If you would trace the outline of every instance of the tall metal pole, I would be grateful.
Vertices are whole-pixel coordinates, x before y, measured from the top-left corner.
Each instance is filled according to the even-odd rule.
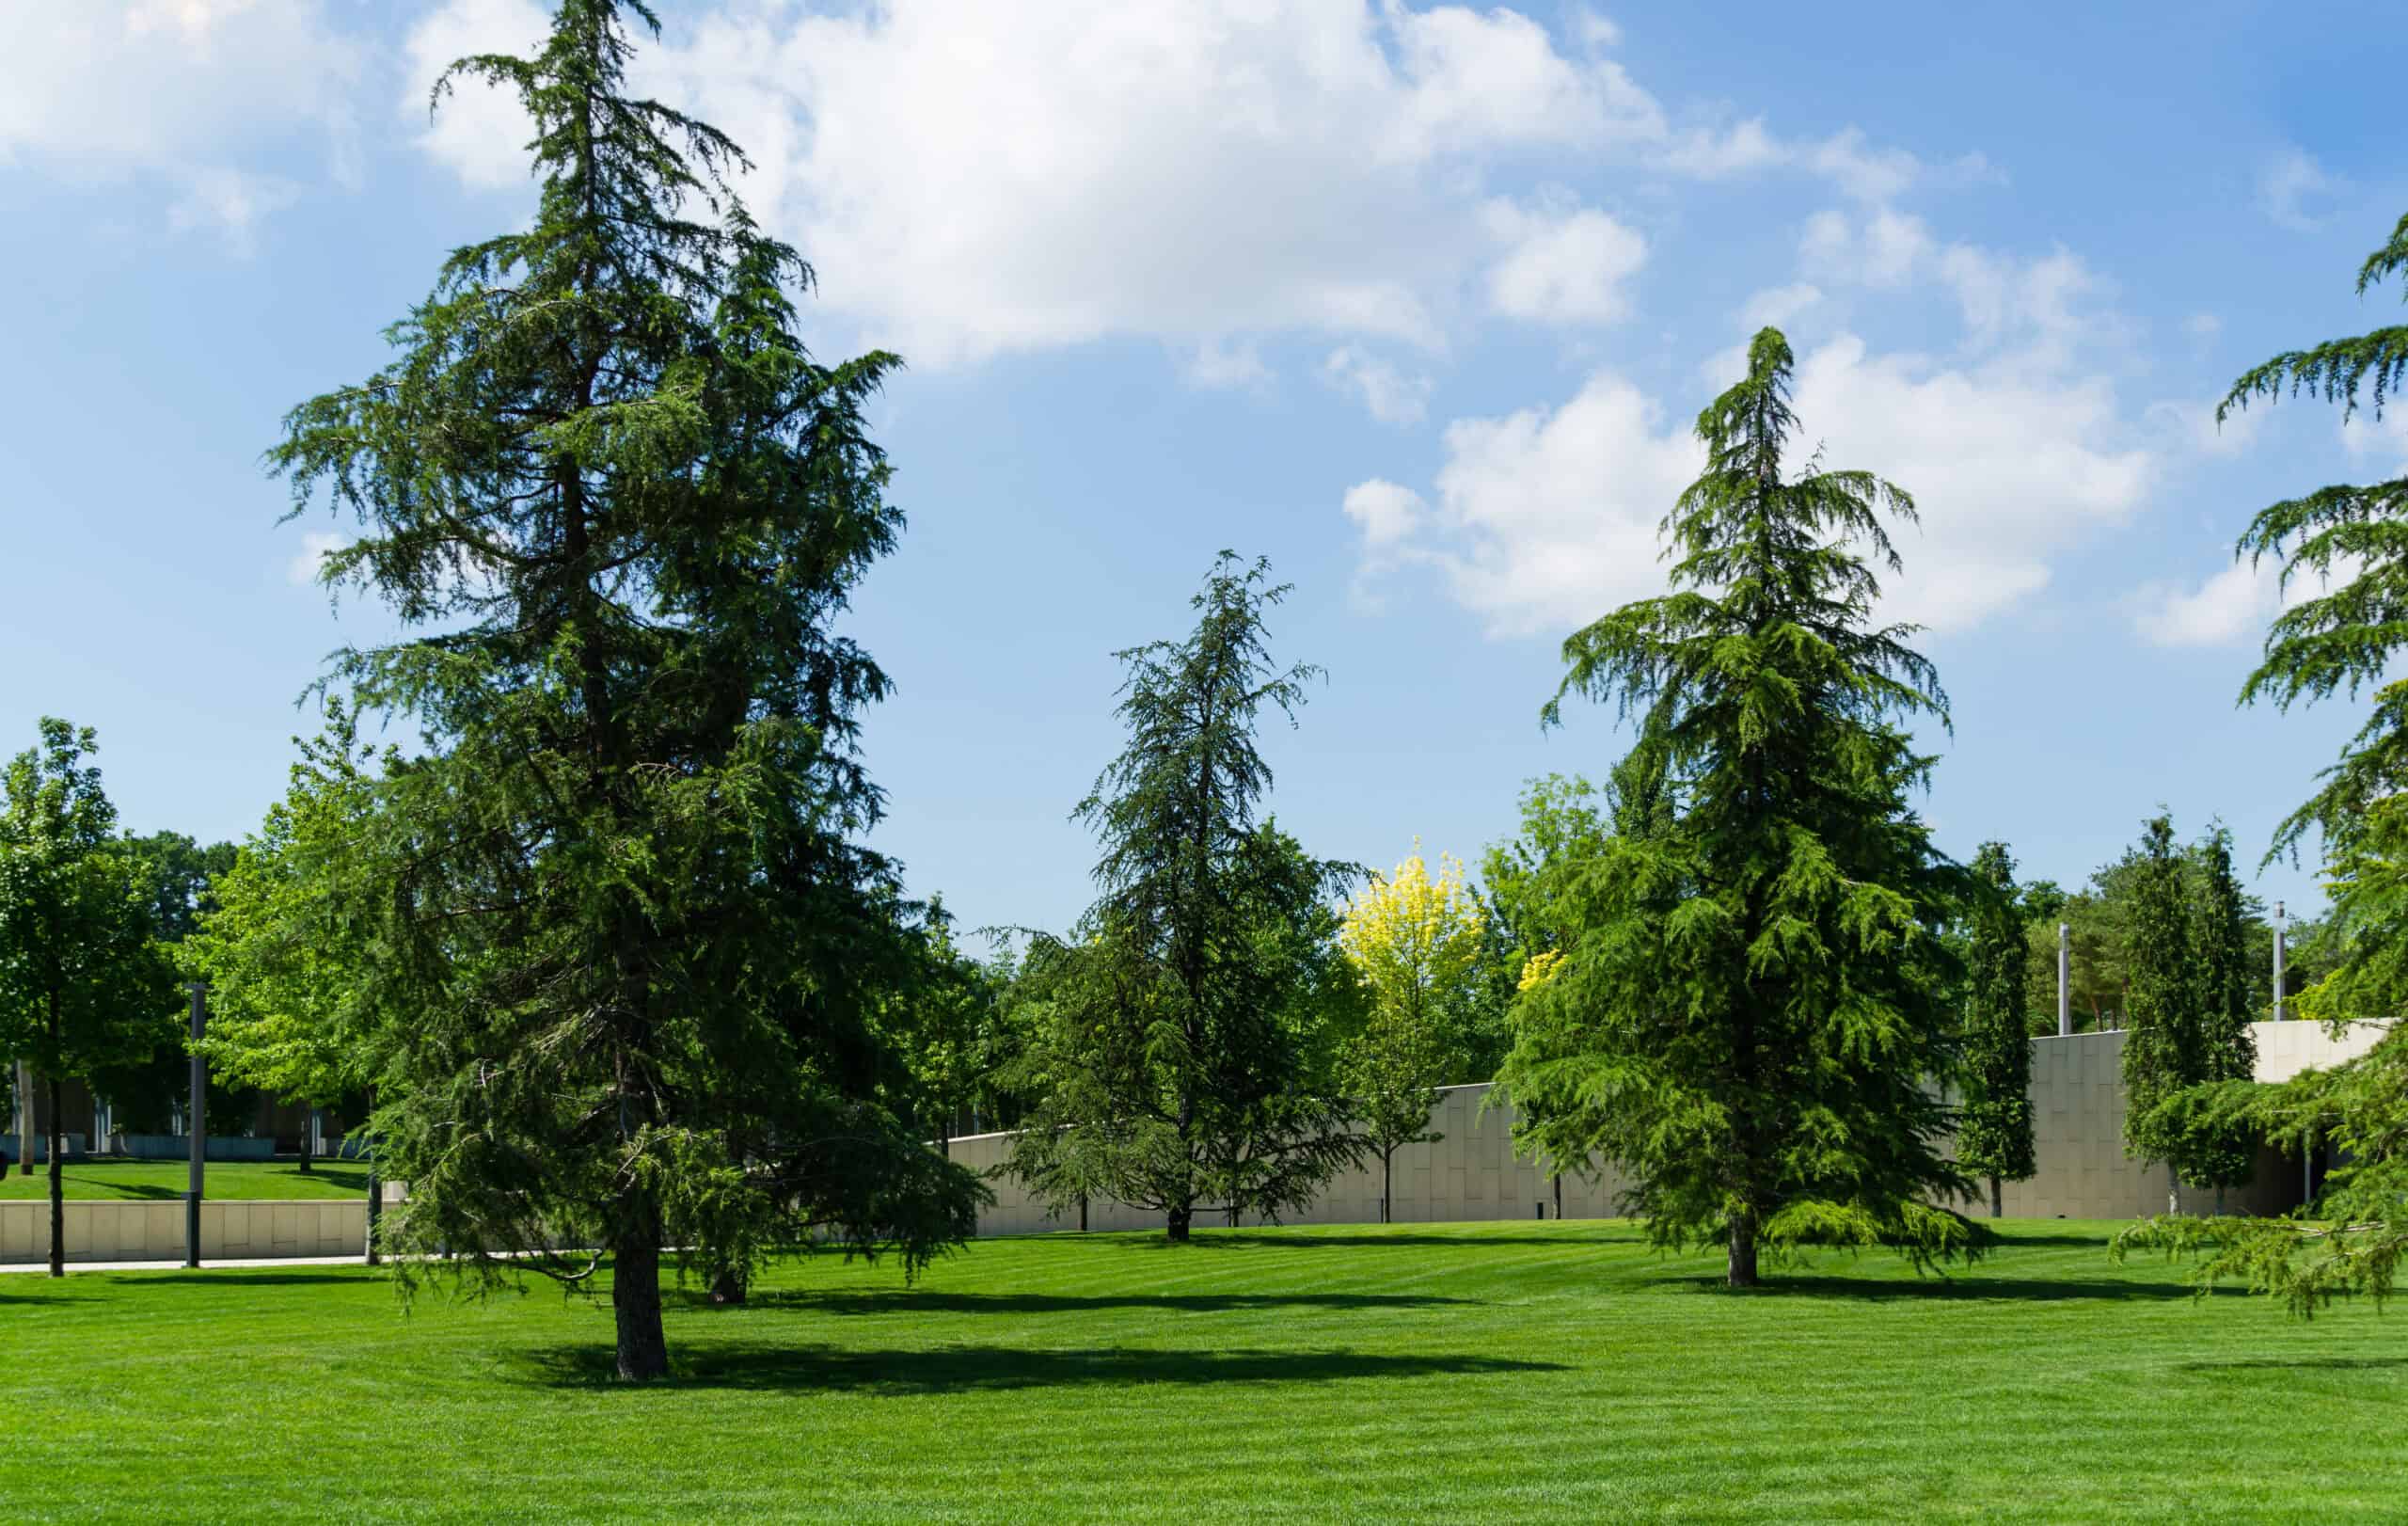
[[[2278,900],[2275,910],[2273,953],[2273,1018],[2278,1023],[2286,1020],[2285,967],[2286,958],[2287,926],[2284,903]]]
[[[2060,1037],[2071,1035],[2069,976],[2069,923],[2060,921],[2058,930],[2057,987],[2057,1032]]]
[[[186,1120],[189,1152],[188,1184],[185,1214],[186,1268],[198,1268],[201,1238],[201,1208],[204,1187],[204,1159],[206,1126],[206,1063],[199,1048],[205,1028],[205,984],[197,982],[192,985],[189,1019],[192,1051],[190,1062],[190,1098]]]

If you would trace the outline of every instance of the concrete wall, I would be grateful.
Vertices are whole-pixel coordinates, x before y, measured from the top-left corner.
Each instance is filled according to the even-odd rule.
[[[362,1255],[365,1248],[366,1206],[365,1199],[287,1201],[204,1200],[201,1206],[201,1260]],[[64,1204],[65,1260],[73,1262],[136,1261],[182,1262],[185,1254],[185,1203],[179,1200],[132,1201],[70,1201]],[[50,1205],[45,1200],[0,1201],[0,1264],[40,1264],[49,1258]]]
[[[1483,1085],[1442,1089],[1431,1122],[1442,1139],[1400,1148],[1393,1162],[1394,1221],[1412,1222],[1531,1218],[1543,1201],[1548,1217],[1556,1216],[1553,1186],[1538,1165],[1513,1156],[1508,1108],[1481,1109],[1489,1088]],[[1378,1222],[1381,1168],[1374,1162],[1336,1178],[1312,1207],[1281,1220],[1294,1225]],[[1079,1226],[1076,1208],[1053,1220],[1015,1179],[990,1178],[998,1203],[979,1216],[981,1235],[1034,1232]],[[1567,1171],[1562,1181],[1562,1214],[1574,1217],[1611,1216],[1622,1182],[1610,1173],[1593,1182]],[[1162,1229],[1163,1215],[1100,1199],[1088,1203],[1088,1228],[1095,1230]],[[1002,1163],[1009,1151],[1010,1134],[990,1134],[955,1138],[950,1145],[951,1158],[982,1171]],[[1227,1222],[1215,1215],[1198,1223]]]
[[[2010,1217],[2130,1217],[2168,1208],[2168,1172],[2127,1158],[2123,1151],[2122,1032],[2034,1039],[2032,1084],[2037,1175],[2003,1188],[2003,1210]],[[1406,1222],[1527,1218],[1542,1201],[1554,1217],[1554,1189],[1542,1168],[1512,1152],[1510,1105],[1482,1109],[1489,1087],[1474,1086],[1442,1089],[1432,1117],[1442,1141],[1401,1148],[1395,1158],[1395,1221]],[[2383,1030],[2365,1025],[2337,1041],[2315,1023],[2254,1024],[2258,1054],[2256,1078],[2273,1082],[2364,1054]],[[1312,1206],[1284,1222],[1312,1224],[1377,1222],[1379,1175],[1377,1163],[1338,1178]],[[1010,1177],[990,1179],[998,1203],[979,1216],[981,1235],[1036,1232],[1079,1226],[1075,1208],[1054,1219]],[[2226,1212],[2274,1213],[2300,1201],[2299,1162],[2266,1151],[2252,1184],[2225,1193]],[[1562,1214],[1570,1217],[1614,1216],[1623,1183],[1609,1170],[1591,1179],[1567,1170],[1562,1179]],[[952,1158],[983,1171],[1006,1158],[1011,1135],[990,1134],[953,1139]],[[1159,1229],[1163,1216],[1097,1200],[1087,1206],[1091,1230]],[[2202,1213],[2214,1207],[2213,1192],[2190,1189],[2184,1193],[2184,1209]],[[1987,1200],[1969,1211],[1986,1215]]]

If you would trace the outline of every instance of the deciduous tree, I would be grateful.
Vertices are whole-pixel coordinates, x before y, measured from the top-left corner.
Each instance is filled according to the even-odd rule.
[[[1417,844],[1416,852],[1350,898],[1339,933],[1340,946],[1370,997],[1368,1019],[1341,1059],[1346,1095],[1382,1164],[1381,1222],[1392,1217],[1394,1152],[1402,1146],[1443,1137],[1429,1128],[1434,1089],[1445,1080],[1450,1037],[1464,1026],[1462,1017],[1479,998],[1485,922],[1458,861],[1443,858],[1439,875],[1432,877]]]
[[[39,746],[18,755],[8,766],[0,800],[0,1052],[24,1057],[48,1089],[51,1276],[65,1275],[62,1084],[149,1056],[156,1046],[174,1042],[174,970],[154,941],[145,882],[133,860],[111,846],[116,815],[89,756],[97,745],[93,731],[45,717]]]

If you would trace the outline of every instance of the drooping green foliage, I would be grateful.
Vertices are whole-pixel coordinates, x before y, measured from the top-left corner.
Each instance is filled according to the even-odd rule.
[[[113,848],[116,813],[88,757],[98,747],[93,730],[46,717],[40,723],[40,743],[10,760],[0,787],[0,1056],[24,1059],[49,1092],[50,1275],[64,1276],[62,1083],[141,1061],[174,1040],[174,971],[153,937],[148,882],[136,861]]]
[[[1104,1196],[1164,1213],[1170,1239],[1185,1240],[1197,1211],[1275,1216],[1300,1206],[1362,1149],[1330,1087],[1308,1062],[1322,1045],[1312,996],[1351,984],[1334,946],[1338,919],[1326,898],[1351,876],[1351,866],[1314,860],[1256,812],[1273,779],[1255,741],[1259,715],[1269,707],[1291,720],[1316,669],[1273,662],[1263,619],[1288,590],[1269,583],[1268,564],[1223,553],[1194,601],[1198,623],[1184,640],[1155,642],[1117,654],[1128,671],[1118,708],[1130,739],[1073,815],[1097,830],[1103,850],[1095,873],[1102,895],[1068,938],[1036,937],[1024,960],[1022,993],[1038,1009],[1029,1047],[1009,1081],[1035,1097],[1008,1168],[1056,1208]]]
[[[1646,831],[1619,831],[1572,882],[1564,903],[1572,936],[1564,960],[1516,1004],[1517,1044],[1499,1077],[1516,1105],[1524,1146],[1561,1162],[1606,1155],[1635,1178],[1631,1202],[1658,1244],[1726,1243],[1731,1283],[1753,1284],[1760,1246],[1885,1244],[1922,1264],[1975,1250],[1985,1232],[1941,1202],[1970,1195],[1970,1181],[1941,1148],[1953,1120],[1929,1085],[1956,1072],[1955,961],[1940,933],[1962,894],[1962,874],[1938,853],[1909,801],[1931,767],[1897,723],[1947,712],[1932,666],[1907,644],[1912,628],[1873,623],[1878,580],[1861,551],[1897,569],[1884,517],[1912,517],[1909,496],[1867,471],[1789,468],[1791,349],[1768,328],[1751,342],[1748,374],[1699,417],[1708,465],[1667,516],[1674,592],[1612,612],[1564,643],[1568,673],[1547,717],[1573,692],[1611,704],[1638,726],[1637,753],[1656,777]]]
[[[2026,918],[2018,903],[2013,862],[2004,843],[1982,844],[1972,865],[1972,891],[1964,1042],[1964,1093],[1957,1142],[1958,1157],[1968,1171],[1989,1180],[1992,1216],[2002,1214],[2002,1182],[2025,1180],[2036,1171],[2030,1094],[2031,1038],[2025,1012]]]
[[[2282,822],[2267,857],[2297,848],[2311,828],[2321,831],[2328,849],[2347,838],[2374,804],[2408,785],[2408,681],[2394,674],[2395,658],[2408,637],[2408,473],[2371,485],[2330,485],[2262,509],[2238,542],[2236,555],[2277,561],[2283,587],[2312,578],[2319,592],[2284,609],[2267,630],[2261,661],[2242,687],[2242,703],[2270,700],[2279,708],[2372,691],[2374,707],[2313,795]],[[2237,378],[2218,409],[2219,421],[2254,402],[2304,394],[2341,405],[2345,421],[2364,405],[2379,418],[2408,366],[2408,326],[2392,326],[2276,356]],[[2403,216],[2385,244],[2367,257],[2356,280],[2359,294],[2408,269],[2408,216]]]
[[[621,1375],[647,1379],[666,1371],[657,1266],[665,1245],[717,1281],[785,1247],[899,1251],[907,1272],[970,1231],[978,1189],[878,1100],[897,1061],[879,1040],[873,1014],[911,958],[894,869],[858,841],[883,810],[855,746],[860,711],[888,689],[880,668],[836,628],[853,589],[900,529],[862,410],[896,361],[881,352],[831,366],[806,352],[791,298],[813,276],[795,249],[760,232],[721,179],[741,155],[717,129],[625,89],[629,18],[657,27],[639,0],[565,0],[535,56],[475,56],[442,77],[489,83],[526,109],[540,197],[525,227],[453,252],[429,295],[388,331],[399,357],[371,378],[300,405],[269,459],[303,509],[325,501],[360,533],[323,563],[326,581],[367,591],[420,633],[397,644],[341,653],[330,678],[366,710],[404,717],[427,744],[384,768],[352,854],[382,1018],[367,1036],[381,1088],[373,1132],[411,1195],[387,1237],[483,1283],[528,1269],[581,1282],[598,1264],[552,1248],[598,1245],[611,1258]]]
[[[2212,1138],[2246,1134],[2296,1153],[2331,1145],[2338,1156],[2319,1200],[2293,1216],[2270,1219],[2169,1216],[2142,1220],[2117,1236],[2114,1248],[2118,1258],[2137,1249],[2198,1258],[2202,1290],[2230,1279],[2283,1301],[2293,1313],[2307,1318],[2337,1297],[2365,1295],[2380,1305],[2395,1292],[2408,1244],[2408,1028],[2395,1027],[2361,1057],[2324,1071],[2310,1070],[2278,1086],[2234,1080],[2197,1088],[2165,1104],[2169,1128],[2183,1123]]]

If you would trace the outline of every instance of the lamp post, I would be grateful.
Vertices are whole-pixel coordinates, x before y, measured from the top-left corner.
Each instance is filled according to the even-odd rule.
[[[2285,964],[2286,961],[2287,921],[2284,903],[2278,900],[2275,909],[2273,954],[2273,1020],[2279,1022],[2286,1021]]]
[[[2070,942],[2068,923],[2061,921],[2058,927],[2057,988],[2057,1032],[2060,1037],[2071,1035],[2069,983]]]
[[[201,1233],[201,1205],[203,1197],[206,1111],[206,1063],[199,1047],[203,1038],[206,1017],[205,982],[193,982],[190,987],[190,1099],[186,1116],[188,1145],[188,1187],[185,1196],[185,1267],[198,1268]]]

